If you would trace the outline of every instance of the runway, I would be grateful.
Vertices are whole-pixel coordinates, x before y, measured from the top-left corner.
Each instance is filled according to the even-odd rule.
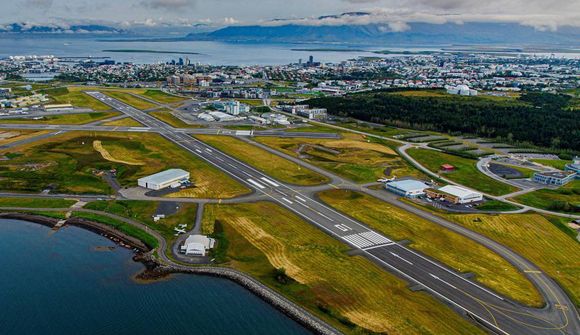
[[[99,92],[86,92],[91,96],[133,118],[145,126],[149,131],[158,133],[195,155],[224,171],[232,177],[303,218],[332,236],[344,242],[380,266],[409,281],[411,285],[420,287],[497,334],[579,334],[578,318],[573,305],[560,310],[553,305],[544,310],[527,308],[516,304],[477,283],[410,249],[325,205],[298,189],[274,179],[257,170],[190,136],[190,133],[180,131],[145,113]],[[554,300],[549,296],[548,303]]]

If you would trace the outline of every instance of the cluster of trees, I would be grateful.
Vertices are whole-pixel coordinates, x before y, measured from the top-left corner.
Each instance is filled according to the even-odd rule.
[[[491,138],[501,138],[513,143],[528,143],[533,145],[558,149],[578,150],[580,146],[580,111],[569,107],[570,97],[543,93],[531,93],[522,95],[519,99],[509,100],[500,100],[483,97],[437,96],[406,96],[390,91],[374,91],[374,92],[355,94],[344,97],[313,98],[305,103],[313,106],[327,108],[330,114],[345,117],[350,117],[366,121],[408,128],[453,133],[471,134]]]

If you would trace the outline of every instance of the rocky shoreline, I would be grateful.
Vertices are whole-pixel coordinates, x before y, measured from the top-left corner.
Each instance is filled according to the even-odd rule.
[[[107,238],[119,245],[136,250],[134,261],[141,262],[147,269],[137,275],[137,279],[147,281],[158,280],[177,273],[189,274],[206,275],[227,279],[240,285],[314,333],[324,335],[337,335],[341,333],[333,327],[299,306],[245,273],[233,269],[220,267],[189,267],[178,265],[169,265],[161,264],[152,254],[150,249],[141,241],[118,231],[107,225],[78,218],[67,219],[66,224],[77,226],[89,230]],[[24,213],[0,213],[0,218],[13,219],[33,222],[53,228],[61,220],[39,215]]]

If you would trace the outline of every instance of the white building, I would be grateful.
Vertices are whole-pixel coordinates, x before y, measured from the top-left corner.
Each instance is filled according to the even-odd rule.
[[[214,248],[215,241],[213,238],[209,238],[203,235],[190,235],[181,247],[181,252],[189,256],[205,256],[207,251],[208,250]]]
[[[474,202],[483,201],[483,195],[480,193],[472,191],[462,187],[452,185],[448,185],[443,187],[439,188],[439,191],[449,194],[457,198],[457,203],[462,204],[472,203]]]
[[[189,180],[190,178],[190,173],[181,169],[171,169],[153,175],[138,179],[138,185],[142,187],[154,190],[160,190],[171,186],[180,184]]]
[[[386,184],[386,189],[396,194],[406,197],[411,198],[415,198],[425,194],[425,189],[429,188],[429,185],[419,181],[415,180],[401,180],[397,181],[393,181]]]
[[[478,91],[473,89],[471,89],[466,85],[459,85],[457,86],[448,86],[446,87],[448,95],[449,94],[459,95],[466,96],[476,96],[478,95]]]

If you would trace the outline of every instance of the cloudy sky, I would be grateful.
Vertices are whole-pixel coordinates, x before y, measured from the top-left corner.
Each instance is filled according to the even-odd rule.
[[[580,0],[386,0],[73,0],[1,0],[0,23],[22,22],[46,23],[61,20],[88,20],[132,23],[137,22],[145,22],[149,24],[168,23],[211,23],[216,25],[265,23],[272,18],[296,19],[303,24],[328,24],[380,22],[388,24],[394,29],[404,30],[407,22],[434,22],[499,21],[517,22],[543,29],[555,29],[563,25],[580,26]],[[371,16],[355,19],[351,18],[319,20],[311,19],[321,15],[337,14],[350,11],[371,11]]]

